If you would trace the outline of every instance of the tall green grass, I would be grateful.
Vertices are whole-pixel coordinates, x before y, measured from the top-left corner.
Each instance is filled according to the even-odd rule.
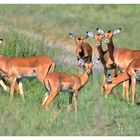
[[[74,41],[69,39],[67,36],[70,31],[76,34],[85,35],[85,31],[95,31],[98,26],[106,30],[113,30],[118,26],[122,28],[122,32],[118,36],[114,37],[114,41],[115,47],[126,47],[134,49],[139,49],[139,21],[140,5],[0,5],[0,35],[4,40],[4,44],[0,46],[0,50],[1,54],[11,57],[15,57],[19,56],[23,57],[27,57],[35,55],[46,55],[55,60],[57,66],[56,70],[71,74],[72,73],[77,74],[77,62],[75,52],[69,46],[75,46]],[[47,111],[41,107],[40,103],[45,91],[44,87],[39,83],[37,79],[30,81],[26,79],[23,79],[23,87],[26,101],[23,103],[19,95],[15,94],[12,105],[10,102],[9,94],[4,92],[0,86],[1,95],[0,96],[0,136],[4,135],[8,136],[11,135],[15,136],[20,135],[34,136],[41,135],[49,136],[80,135],[98,136],[103,135],[113,135],[117,136],[132,135],[140,135],[139,128],[140,109],[138,105],[133,106],[129,103],[122,101],[120,85],[118,88],[118,94],[116,100],[112,94],[105,100],[100,91],[100,88],[102,76],[101,70],[97,66],[94,70],[87,85],[80,90],[78,98],[79,108],[78,112],[74,112],[74,106],[69,114],[67,111],[68,99],[68,93],[61,92]],[[138,83],[136,90],[137,93],[136,102],[140,102],[139,90],[140,88]],[[93,46],[95,48],[95,44],[92,39],[87,39]],[[96,54],[96,49],[94,49],[94,54]]]

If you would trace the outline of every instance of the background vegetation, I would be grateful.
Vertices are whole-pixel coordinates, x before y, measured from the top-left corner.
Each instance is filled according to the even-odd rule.
[[[133,49],[139,49],[140,39],[140,34],[139,30],[140,26],[140,5],[0,5],[0,37],[4,39],[4,44],[0,48],[0,53],[12,57],[20,56],[47,55],[54,59],[57,65],[57,70],[69,73],[73,73],[77,74],[77,63],[75,53],[75,46],[74,41],[68,38],[68,33],[72,32],[78,35],[85,35],[86,30],[95,32],[97,27],[100,27],[106,30],[113,30],[117,27],[121,27],[122,31],[119,36],[114,37],[114,41],[115,47],[127,47]],[[89,135],[93,136],[98,135],[140,135],[140,107],[136,105],[132,107],[130,103],[123,101],[121,95],[121,88],[118,88],[118,95],[116,100],[112,94],[106,101],[100,91],[100,87],[102,75],[102,64],[94,68],[94,72],[87,85],[83,88],[79,94],[79,111],[74,113],[74,108],[71,113],[67,113],[68,97],[67,93],[60,93],[54,102],[47,111],[41,107],[40,102],[45,92],[44,87],[35,79],[31,81],[24,79],[24,90],[26,99],[25,103],[21,102],[21,97],[16,93],[12,104],[9,103],[9,94],[4,92],[0,87],[0,135],[29,135],[27,136],[34,135],[60,136],[67,135]],[[87,39],[93,47],[93,53],[96,57],[97,53],[94,41],[91,39]],[[139,91],[139,83],[137,86],[137,97],[136,102],[139,102],[140,98]]]

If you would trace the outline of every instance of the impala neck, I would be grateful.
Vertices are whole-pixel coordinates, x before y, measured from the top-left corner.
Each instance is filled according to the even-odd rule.
[[[86,69],[84,75],[80,77],[81,82],[81,86],[84,86],[88,81],[90,74],[89,75],[86,71]]]
[[[104,56],[104,52],[102,48],[102,42],[98,47],[96,44],[97,49],[99,53],[101,62],[104,63],[105,63]]]
[[[114,46],[112,38],[108,44],[107,44],[109,55],[111,59],[113,62],[114,64],[114,55],[113,57],[114,50]]]
[[[110,83],[114,86],[112,88],[121,83],[129,79],[130,78],[128,74],[126,73],[128,72],[124,72],[119,74],[118,75],[118,76],[113,78],[112,81],[112,83]]]
[[[1,54],[0,59],[0,70],[5,71],[3,72],[7,72],[8,71],[7,66],[7,62],[11,60],[10,59],[9,57],[2,56]]]

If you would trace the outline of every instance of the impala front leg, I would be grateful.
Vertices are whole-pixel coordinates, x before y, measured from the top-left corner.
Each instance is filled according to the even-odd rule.
[[[5,85],[6,84],[2,81],[4,80],[0,80],[0,84],[4,90],[4,91],[9,92],[9,87]]]
[[[17,78],[14,78],[13,82],[12,80],[10,91],[11,101],[12,103],[13,98],[15,85]]]
[[[73,93],[70,92],[69,95],[69,99],[68,112],[72,111],[71,110],[72,102]]]
[[[74,98],[73,96],[74,100],[75,111],[78,111],[78,91],[75,91],[74,94]]]
[[[106,79],[107,71],[104,67],[104,74],[102,79],[101,90],[102,95],[104,92],[104,86],[106,82]]]

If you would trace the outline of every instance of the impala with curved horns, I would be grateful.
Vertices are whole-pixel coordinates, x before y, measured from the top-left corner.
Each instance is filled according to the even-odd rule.
[[[92,61],[92,47],[89,45],[90,44],[84,41],[86,40],[88,36],[82,36],[84,37],[74,35],[73,33],[69,33],[69,37],[74,40],[75,40],[76,46],[77,46],[76,50],[77,60],[79,61],[81,59],[86,63],[91,63]],[[80,74],[81,67],[79,63],[78,68],[78,73]]]

